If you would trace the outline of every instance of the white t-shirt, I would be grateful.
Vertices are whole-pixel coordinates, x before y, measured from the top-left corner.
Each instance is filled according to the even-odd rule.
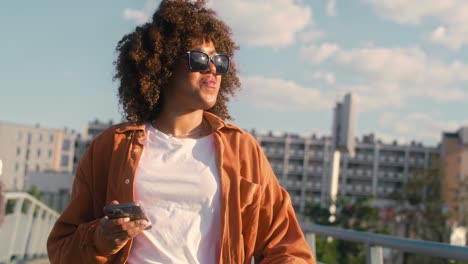
[[[128,260],[130,264],[151,263],[218,263],[220,248],[220,182],[215,157],[214,136],[210,135],[199,139],[182,139],[171,137],[159,131],[147,123],[146,128],[147,136],[144,143],[144,149],[135,175],[135,199],[141,202],[152,224],[152,229],[143,232],[135,237]]]

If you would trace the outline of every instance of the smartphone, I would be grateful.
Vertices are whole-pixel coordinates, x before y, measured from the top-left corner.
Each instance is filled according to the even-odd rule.
[[[150,222],[148,218],[142,205],[138,202],[129,202],[127,203],[106,205],[103,210],[105,215],[110,219],[114,219],[118,218],[129,217],[131,221],[138,220],[145,220]],[[151,229],[151,225],[144,229],[146,230]]]

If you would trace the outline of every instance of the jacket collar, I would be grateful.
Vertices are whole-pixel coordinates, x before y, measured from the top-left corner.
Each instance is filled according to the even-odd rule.
[[[214,131],[218,131],[224,129],[235,130],[241,132],[241,129],[235,125],[229,124],[225,122],[217,116],[211,113],[204,111],[203,116],[209,123],[213,130]],[[145,129],[145,124],[140,124],[128,122],[125,122],[118,125],[115,131],[119,134],[125,133],[131,131],[144,131]]]

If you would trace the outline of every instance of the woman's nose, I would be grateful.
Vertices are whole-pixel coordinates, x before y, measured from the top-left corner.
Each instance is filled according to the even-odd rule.
[[[209,64],[209,70],[211,74],[212,72],[212,74],[216,75],[216,67],[212,61],[210,59]]]

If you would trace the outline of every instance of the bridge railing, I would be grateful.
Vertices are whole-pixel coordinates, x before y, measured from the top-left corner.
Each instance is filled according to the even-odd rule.
[[[315,254],[315,235],[316,235],[360,243],[364,244],[366,247],[366,264],[383,264],[383,248],[395,249],[404,252],[413,253],[418,255],[444,258],[450,260],[459,260],[468,261],[468,247],[455,246],[450,244],[426,241],[402,238],[393,236],[350,230],[334,227],[320,225],[309,223],[303,223],[301,226],[309,244],[309,245]]]
[[[4,221],[0,228],[0,259],[0,263],[8,263],[14,260],[26,260],[47,256],[46,245],[47,237],[55,222],[59,215],[56,211],[52,210],[43,203],[27,193],[21,192],[7,192],[5,201],[6,205],[6,209]]]

